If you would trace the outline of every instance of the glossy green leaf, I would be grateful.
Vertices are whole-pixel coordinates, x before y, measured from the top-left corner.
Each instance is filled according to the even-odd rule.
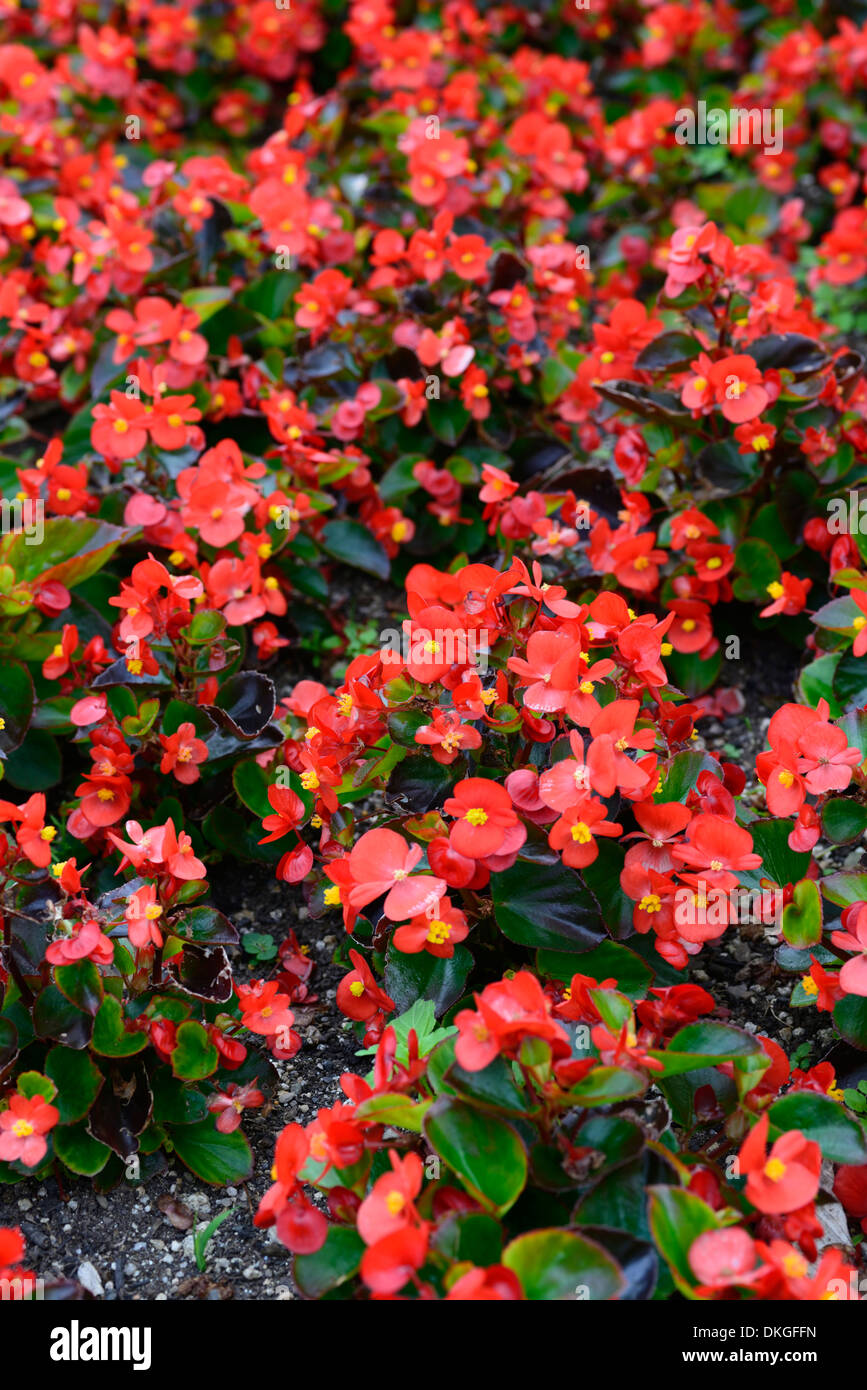
[[[211,1116],[199,1123],[171,1127],[170,1132],[172,1146],[180,1159],[202,1182],[222,1186],[244,1182],[251,1176],[253,1169],[253,1158],[248,1142],[240,1131],[224,1134],[217,1130],[215,1117]]]
[[[605,1301],[615,1299],[623,1286],[622,1273],[613,1258],[600,1246],[573,1231],[562,1229],[544,1229],[529,1232],[514,1239],[503,1252],[502,1263],[516,1274],[527,1299],[534,1301]]]
[[[148,1044],[147,1034],[141,1031],[128,1030],[124,1027],[123,1010],[120,1002],[115,996],[108,994],[104,999],[95,1017],[92,1041],[93,1050],[108,1057],[128,1057],[144,1049]]]
[[[177,1078],[187,1081],[201,1080],[212,1074],[219,1066],[219,1055],[206,1030],[200,1023],[188,1019],[177,1028],[177,1041],[171,1055],[172,1071]]]
[[[783,1097],[772,1105],[768,1112],[772,1127],[780,1131],[799,1130],[809,1139],[819,1144],[824,1158],[836,1163],[858,1165],[867,1161],[867,1147],[862,1126],[856,1118],[848,1113],[844,1107],[829,1097],[805,1092],[796,1092]]]
[[[309,1299],[320,1299],[327,1293],[345,1283],[357,1273],[366,1247],[364,1242],[353,1227],[330,1224],[324,1245],[317,1251],[310,1254],[296,1256],[293,1265],[294,1279],[302,1295]]]
[[[482,1112],[462,1101],[444,1097],[436,1102],[425,1118],[424,1135],[448,1166],[458,1175],[470,1193],[492,1212],[501,1214],[514,1204],[524,1187],[527,1175],[527,1153],[518,1133],[502,1119]]]
[[[105,1079],[86,1050],[75,1050],[59,1045],[51,1049],[45,1061],[45,1071],[57,1088],[56,1104],[60,1112],[61,1123],[67,1125],[83,1119],[90,1109]]]
[[[111,1155],[111,1149],[89,1134],[83,1121],[73,1125],[57,1125],[51,1133],[55,1156],[73,1172],[82,1176],[94,1176],[103,1170]]]

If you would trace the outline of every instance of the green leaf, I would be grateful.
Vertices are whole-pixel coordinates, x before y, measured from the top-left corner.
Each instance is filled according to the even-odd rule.
[[[672,760],[654,796],[656,802],[684,802],[691,791],[695,789],[698,777],[703,770],[710,770],[719,776],[719,765],[704,752],[687,750],[677,754]]]
[[[106,995],[95,1017],[92,1040],[93,1050],[99,1054],[111,1057],[125,1057],[130,1056],[144,1049],[148,1044],[147,1034],[140,1031],[127,1031],[124,1025],[122,1005],[114,995]]]
[[[282,269],[275,269],[252,281],[243,291],[240,296],[240,302],[247,308],[260,315],[270,323],[280,318],[285,307],[289,294],[295,286],[296,277]]]
[[[456,1031],[453,1027],[445,1029],[437,1026],[435,1008],[430,1000],[417,999],[406,1012],[391,1021],[389,1026],[394,1029],[398,1061],[405,1065],[408,1063],[408,1041],[410,1032],[415,1031],[420,1056],[425,1056],[435,1047]],[[378,1050],[376,1044],[359,1051],[358,1056],[375,1056]]]
[[[151,1071],[150,1082],[154,1100],[153,1107],[153,1121],[160,1125],[179,1125],[199,1122],[207,1117],[206,1097],[195,1087],[188,1086],[173,1076],[168,1067],[160,1066]]]
[[[863,1051],[867,1051],[867,996],[847,995],[838,1001],[833,1011],[833,1022],[843,1038],[853,1046]]]
[[[430,1107],[431,1101],[413,1102],[410,1096],[384,1093],[372,1096],[358,1105],[355,1113],[357,1118],[373,1123],[387,1125],[414,1133],[421,1134],[424,1117]]]
[[[592,950],[581,954],[580,963],[573,953],[541,950],[537,954],[537,970],[540,975],[553,978],[568,984],[576,971],[599,981],[609,978],[615,979],[618,990],[631,999],[643,999],[653,977],[653,971],[641,957],[624,945],[604,940]]]
[[[186,910],[171,922],[172,935],[202,944],[220,945],[232,945],[238,942],[238,931],[220,911],[206,905],[199,905]]]
[[[223,614],[215,610],[206,609],[197,611],[191,621],[183,630],[182,634],[184,639],[189,645],[197,646],[210,644],[226,630],[226,620]]]
[[[752,836],[754,851],[762,856],[762,866],[753,873],[756,887],[760,878],[768,878],[781,887],[799,882],[807,875],[811,854],[793,851],[788,845],[788,838],[791,831],[791,822],[787,820],[758,820],[750,823],[748,828]],[[748,875],[742,875],[742,883],[748,882]]]
[[[828,701],[831,718],[835,718],[841,713],[840,706],[833,693],[833,677],[840,658],[840,653],[827,653],[807,664],[801,671],[797,681],[797,695],[801,702],[816,708],[821,698]]]
[[[439,1018],[461,997],[473,962],[472,954],[459,943],[450,958],[435,957],[426,951],[413,954],[402,954],[392,944],[388,951],[384,979],[384,990],[394,1001],[400,1011],[408,1010],[415,1000],[430,1000],[435,1013]]]
[[[62,771],[61,753],[56,740],[48,733],[43,730],[31,727],[20,747],[10,754],[5,763],[5,779],[10,785],[28,793],[45,791],[60,782]]]
[[[690,1298],[698,1282],[689,1264],[688,1255],[695,1240],[707,1231],[720,1229],[723,1224],[712,1209],[694,1194],[678,1188],[660,1185],[649,1188],[649,1223],[656,1246],[666,1261],[679,1290]]]
[[[0,732],[0,754],[8,755],[22,743],[30,723],[34,702],[33,682],[26,667],[22,663],[4,661],[2,680],[0,684],[0,718],[3,722]]]
[[[104,996],[104,987],[102,977],[98,969],[92,960],[84,959],[69,965],[55,967],[54,976],[56,984],[65,997],[80,1010],[91,1015],[96,1015]]]
[[[105,565],[120,545],[138,534],[137,528],[123,528],[95,519],[76,519],[56,516],[45,521],[43,541],[37,545],[30,545],[23,535],[13,539],[11,545],[0,542],[0,563],[12,564],[20,583],[39,579],[43,585],[52,579],[71,589],[89,578]]]
[[[594,900],[579,876],[560,861],[543,865],[519,858],[511,868],[492,876],[491,888],[497,924],[507,937],[518,944],[531,947],[584,952],[597,944],[607,936]]]
[[[73,1047],[81,1047],[86,1045],[91,1028],[91,1017],[75,1007],[69,1001],[54,984],[50,984],[38,994],[33,1013],[33,1023],[38,1036],[66,1043]]]
[[[302,1295],[309,1299],[320,1299],[327,1293],[345,1283],[357,1273],[366,1247],[355,1227],[330,1224],[325,1242],[319,1250],[309,1254],[296,1256],[293,1265],[294,1279]]]
[[[687,1025],[679,1030],[672,1038],[664,1051],[654,1051],[650,1054],[664,1062],[664,1071],[656,1074],[662,1076],[676,1075],[693,1070],[758,1053],[762,1049],[755,1037],[737,1028],[712,1021],[702,1020]]]
[[[502,1229],[500,1223],[486,1213],[470,1212],[450,1212],[439,1223],[432,1240],[433,1247],[451,1260],[457,1262],[467,1261],[480,1266],[499,1263],[502,1250]]]
[[[785,523],[785,519],[777,502],[772,502],[766,504],[757,511],[750,528],[750,536],[767,542],[779,559],[785,560],[797,553],[798,545],[793,541]]]
[[[203,286],[185,290],[181,296],[181,301],[186,307],[194,310],[198,316],[201,323],[205,322],[233,299],[234,291],[230,286]],[[242,295],[242,302],[246,302]]]
[[[75,1050],[58,1045],[49,1052],[45,1062],[45,1071],[57,1088],[57,1106],[60,1112],[60,1123],[67,1125],[83,1119],[90,1109],[103,1083],[103,1075],[94,1064],[86,1050]]]
[[[840,870],[824,877],[821,885],[824,896],[839,906],[847,906],[867,899],[867,873],[856,870]]]
[[[51,1078],[36,1071],[21,1072],[16,1079],[16,1086],[18,1093],[28,1099],[32,1099],[36,1096],[40,1096],[48,1102],[53,1102],[56,1097],[57,1087]]]
[[[18,1054],[18,1034],[15,1025],[10,1018],[0,1017],[0,1074],[6,1069]]]
[[[853,628],[853,624],[860,614],[860,610],[854,600],[848,596],[837,598],[824,605],[812,615],[812,620],[818,627],[832,631],[845,632]]]
[[[358,522],[347,520],[334,520],[326,523],[321,535],[321,546],[332,558],[381,579],[387,579],[390,572],[390,561],[384,549],[367,528]]]
[[[501,1057],[497,1057],[481,1070],[471,1072],[465,1070],[455,1062],[446,1072],[446,1080],[461,1096],[494,1109],[525,1115],[528,1108],[528,1098],[525,1090],[516,1084],[511,1064]]]
[[[232,772],[232,780],[235,791],[244,806],[260,819],[273,813],[273,808],[268,799],[268,788],[271,782],[268,772],[257,763],[255,759],[249,759],[237,763]]]
[[[518,1236],[503,1250],[502,1263],[516,1274],[527,1299],[535,1301],[606,1301],[615,1299],[623,1287],[623,1277],[618,1265],[602,1247],[568,1229],[542,1229]]]
[[[224,1221],[233,1214],[234,1208],[230,1207],[220,1212],[202,1229],[196,1232],[194,1236],[194,1254],[197,1266],[200,1272],[204,1272],[206,1265],[206,1252],[211,1240]]]
[[[636,1157],[644,1147],[645,1137],[638,1124],[619,1115],[592,1115],[581,1125],[578,1136],[578,1144],[591,1147],[604,1154],[607,1164],[616,1165]]]
[[[202,708],[177,699],[170,699],[164,711],[161,726],[162,733],[168,736],[175,733],[184,722],[193,723],[197,736],[204,738],[213,732],[213,724]]]
[[[172,1073],[178,1078],[187,1081],[201,1080],[213,1073],[219,1065],[219,1055],[206,1030],[200,1023],[189,1020],[179,1026],[177,1032],[177,1043],[171,1054]]]
[[[55,1156],[72,1171],[83,1176],[94,1176],[103,1170],[111,1155],[111,1149],[88,1133],[85,1124],[82,1122],[70,1125],[59,1125],[54,1128],[51,1134]]]
[[[833,677],[833,691],[843,707],[853,706],[861,707],[867,704],[867,660],[863,657],[855,657],[851,650],[840,659]]]
[[[604,1227],[626,1232],[638,1239],[649,1240],[651,1235],[647,1219],[647,1188],[654,1181],[663,1180],[672,1176],[672,1171],[657,1154],[648,1149],[641,1154],[601,1175],[589,1193],[581,1199],[573,1214],[573,1220],[584,1226]]]
[[[427,422],[435,437],[453,449],[464,433],[471,419],[470,413],[457,399],[445,400],[432,399],[427,402]]]
[[[771,1125],[780,1131],[799,1130],[809,1139],[819,1144],[824,1158],[835,1163],[858,1165],[867,1161],[867,1148],[862,1127],[858,1121],[848,1115],[845,1108],[829,1097],[803,1092],[786,1095],[774,1103],[768,1111]]]
[[[859,749],[863,757],[867,759],[867,711],[860,710],[850,712],[837,718],[836,722],[846,735],[849,745]]]
[[[619,1101],[633,1098],[644,1093],[648,1084],[646,1077],[639,1072],[617,1067],[599,1066],[594,1068],[569,1090],[568,1097],[572,1104],[585,1108],[613,1104]]]
[[[540,378],[540,391],[543,402],[547,405],[555,401],[571,384],[575,378],[575,370],[554,354],[545,358]]]
[[[409,709],[394,711],[388,715],[388,730],[392,739],[403,746],[418,750],[418,745],[415,739],[415,733],[421,728],[430,723],[430,715],[422,711]]]
[[[527,1153],[518,1133],[502,1119],[482,1113],[463,1101],[443,1097],[437,1100],[425,1118],[424,1127],[425,1136],[448,1166],[457,1174],[469,1192],[491,1212],[501,1215],[513,1205],[523,1190],[527,1176]]]
[[[771,547],[764,541],[757,539],[749,539],[740,544],[735,551],[735,566],[737,573],[732,585],[736,597],[744,601],[756,601],[769,602],[768,585],[780,579],[781,569],[779,558]]]
[[[792,901],[784,907],[782,917],[782,932],[787,943],[798,949],[804,949],[820,943],[822,934],[822,904],[818,885],[814,880],[804,879],[795,885]]]
[[[210,1115],[207,1119],[195,1124],[171,1127],[170,1132],[172,1146],[180,1159],[200,1180],[213,1185],[235,1185],[248,1180],[253,1170],[253,1158],[248,1142],[240,1131],[222,1135],[216,1128],[216,1119]]]
[[[867,807],[851,798],[837,797],[827,801],[822,811],[822,826],[824,835],[834,844],[846,844],[858,839],[867,828]]]
[[[722,665],[722,653],[721,648],[707,659],[702,659],[698,653],[681,653],[673,650],[665,659],[667,668],[673,682],[688,698],[692,699],[705,692],[718,680]],[[693,756],[689,751],[687,757]]]

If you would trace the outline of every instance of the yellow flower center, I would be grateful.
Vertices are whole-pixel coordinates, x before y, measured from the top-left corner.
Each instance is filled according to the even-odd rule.
[[[488,819],[487,813],[481,808],[471,808],[466,814],[465,819],[472,825],[477,827],[485,824]]]
[[[764,1175],[773,1182],[779,1181],[784,1175],[786,1171],[786,1166],[780,1159],[772,1157],[767,1162],[764,1167]]]
[[[583,844],[588,843],[592,838],[592,832],[585,822],[579,820],[571,828],[571,836],[574,841]]]
[[[448,939],[451,933],[451,926],[446,922],[438,919],[431,922],[426,939],[429,943],[439,945],[444,944]]]

